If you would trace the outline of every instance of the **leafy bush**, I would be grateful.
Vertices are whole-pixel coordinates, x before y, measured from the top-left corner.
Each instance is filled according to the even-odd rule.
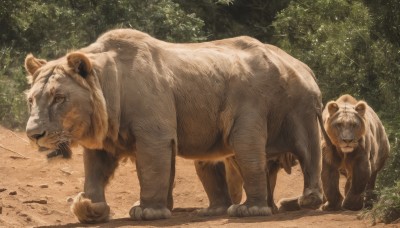
[[[0,51],[0,66],[2,66],[2,69],[0,69],[0,122],[5,126],[11,128],[17,128],[22,127],[22,123],[25,123],[27,119],[27,106],[25,96],[22,91],[26,90],[27,86],[25,76],[23,70],[20,65],[18,68],[13,61],[13,58],[18,55],[10,48],[2,48]]]
[[[356,1],[352,2],[345,0],[322,0],[318,1],[308,0],[303,1],[292,1],[288,7],[278,14],[276,19],[273,23],[275,30],[276,43],[285,50],[309,65],[316,75],[325,101],[338,98],[343,93],[349,93],[356,97],[365,97],[363,90],[365,84],[371,82],[367,78],[367,68],[369,65],[369,48],[371,44],[370,33],[370,29],[372,21],[368,13],[368,9],[360,2]],[[367,102],[372,103],[368,98]]]
[[[364,211],[362,215],[363,218],[370,218],[374,224],[378,222],[390,223],[394,221],[398,221],[400,218],[400,180],[392,187],[387,188],[380,190],[380,197],[378,201],[374,205],[372,209],[368,211]]]
[[[400,125],[392,123],[388,123],[389,128],[386,129],[389,136],[389,140],[391,143],[391,149],[389,157],[384,167],[381,171],[378,176],[376,188],[378,191],[382,190],[386,187],[393,187],[396,183],[400,181],[400,139],[399,141],[400,136],[400,132],[398,132]],[[396,120],[392,122],[396,122],[400,120]]]

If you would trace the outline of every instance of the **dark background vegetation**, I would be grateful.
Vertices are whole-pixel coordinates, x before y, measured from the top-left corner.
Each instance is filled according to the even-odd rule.
[[[392,153],[384,171],[380,174],[377,186],[381,194],[381,201],[377,203],[372,212],[373,217],[387,222],[393,220],[393,211],[400,213],[400,145],[399,141],[400,131],[400,2],[396,0],[113,0],[0,0],[0,124],[13,129],[23,129],[27,116],[27,110],[24,92],[28,88],[23,67],[24,58],[30,52],[41,58],[48,59],[60,57],[70,50],[77,49],[94,41],[99,35],[112,28],[133,28],[149,33],[157,38],[173,42],[198,42],[242,35],[252,36],[263,42],[277,45],[310,66],[316,74],[323,95],[324,103],[345,93],[351,94],[357,98],[366,100],[374,109],[382,119],[390,138]]]

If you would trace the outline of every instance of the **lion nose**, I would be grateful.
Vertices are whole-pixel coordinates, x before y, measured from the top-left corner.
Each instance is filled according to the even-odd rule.
[[[46,132],[38,129],[27,129],[27,133],[28,137],[32,139],[33,140],[38,140],[44,136],[45,136]]]

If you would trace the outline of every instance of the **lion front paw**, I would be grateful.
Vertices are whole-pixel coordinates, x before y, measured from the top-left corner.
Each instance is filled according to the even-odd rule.
[[[233,205],[228,208],[228,215],[232,217],[241,217],[260,216],[267,216],[272,215],[272,211],[270,207],[264,206],[249,206],[245,204],[237,205],[238,204],[234,205]]]
[[[171,211],[165,207],[163,208],[156,208],[158,209],[152,208],[143,208],[140,206],[133,206],[129,212],[131,219],[136,220],[151,220],[166,219],[171,217]]]
[[[216,216],[223,215],[227,213],[227,207],[207,207],[209,208],[204,208],[199,210],[198,213],[198,215],[203,216]]]
[[[71,206],[71,210],[76,216],[81,223],[97,223],[104,222],[108,221],[110,212],[110,208],[107,204],[106,202],[100,202],[94,203],[89,199],[85,197],[85,193],[81,191],[73,200],[73,202]]]

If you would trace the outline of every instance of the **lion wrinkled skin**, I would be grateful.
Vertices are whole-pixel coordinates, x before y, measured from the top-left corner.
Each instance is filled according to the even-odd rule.
[[[149,220],[170,218],[173,205],[172,192],[175,173],[175,155],[194,160],[196,170],[210,201],[210,206],[200,212],[204,215],[228,214],[234,217],[271,215],[271,199],[267,199],[268,178],[267,159],[277,159],[290,151],[300,162],[305,178],[303,194],[294,200],[297,207],[318,208],[322,202],[322,190],[320,178],[321,160],[318,120],[322,112],[321,94],[312,72],[307,66],[276,47],[264,44],[250,37],[240,37],[201,43],[174,44],[158,40],[144,33],[129,29],[117,29],[103,34],[93,44],[62,57],[48,62],[30,55],[26,57],[25,65],[31,85],[28,95],[30,114],[26,129],[27,134],[33,143],[40,147],[62,151],[65,146],[80,145],[84,147],[84,164],[85,174],[84,191],[74,199],[72,210],[82,223],[96,223],[108,220],[110,208],[106,202],[104,190],[120,159],[130,157],[136,164],[140,187],[140,202],[132,207],[129,214],[133,220]],[[240,206],[243,185],[247,198]],[[60,153],[51,153],[54,157]]]
[[[322,144],[323,160],[321,177],[326,201],[322,208],[324,210],[337,210],[341,209],[356,210],[360,210],[365,206],[370,207],[374,197],[373,192],[377,175],[384,165],[389,153],[389,142],[383,126],[380,120],[371,107],[364,101],[358,101],[350,95],[344,95],[335,101],[328,102],[323,112],[324,127],[334,147],[328,147],[324,139],[322,139]],[[345,185],[345,197],[342,196],[339,190],[339,177],[341,172],[345,174],[347,181]]]

